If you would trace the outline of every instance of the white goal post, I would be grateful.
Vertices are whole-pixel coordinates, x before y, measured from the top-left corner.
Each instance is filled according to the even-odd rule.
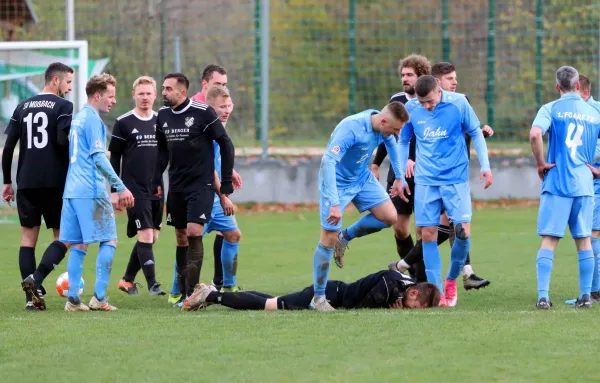
[[[76,73],[77,77],[75,81],[75,86],[77,89],[77,101],[74,110],[80,110],[87,101],[85,89],[88,73],[88,42],[83,40],[67,41],[27,41],[5,42],[0,42],[0,51],[19,51],[45,49],[77,49],[79,53],[77,59],[70,59],[78,63]],[[29,63],[33,66],[37,63]]]

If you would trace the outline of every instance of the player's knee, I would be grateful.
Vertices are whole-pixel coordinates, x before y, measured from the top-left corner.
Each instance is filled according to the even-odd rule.
[[[437,226],[429,226],[427,227],[422,227],[421,230],[421,234],[422,236],[423,242],[430,242],[437,241],[437,232],[438,234]]]
[[[188,223],[187,230],[187,236],[189,237],[193,237],[202,236],[203,232],[203,225],[195,223]]]
[[[154,230],[153,235],[153,244],[156,243],[159,237],[160,231],[158,230]]]
[[[152,243],[154,240],[154,236],[153,229],[143,229],[138,231],[138,241],[145,243]]]
[[[74,247],[78,249],[83,251],[87,251],[88,247],[88,245],[82,244],[73,244],[72,247]]]
[[[393,226],[396,224],[397,220],[397,216],[394,211],[394,213],[390,214],[386,214],[381,220],[383,223],[389,226]]]
[[[459,223],[454,225],[454,230],[456,238],[463,240],[467,240],[470,236],[470,228],[468,224]]]
[[[240,242],[241,238],[241,232],[239,229],[235,229],[227,232],[222,233],[225,240],[231,243],[236,243]]]
[[[21,246],[26,247],[36,247],[37,242],[39,234],[39,230],[40,228],[41,227],[38,226],[31,228],[22,227],[22,231]]]
[[[327,247],[333,248],[335,245],[338,235],[339,231],[330,231],[322,229],[321,231],[320,242]]]
[[[277,311],[278,309],[277,301],[277,297],[273,298],[270,298],[266,300],[265,306],[265,310],[268,311]]]
[[[117,246],[117,242],[119,241],[116,240],[110,240],[112,241],[108,241],[101,244],[106,244],[111,245],[115,247]]]
[[[177,246],[182,247],[188,246],[189,245],[187,237],[187,230],[185,229],[176,229],[175,231]]]

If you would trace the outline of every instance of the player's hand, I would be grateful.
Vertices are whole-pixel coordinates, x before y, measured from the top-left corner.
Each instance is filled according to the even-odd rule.
[[[161,199],[163,198],[163,191],[161,186],[158,186],[156,190],[155,196]]]
[[[596,168],[590,165],[591,164],[586,164],[586,165],[591,171],[595,179],[596,178],[600,178],[600,168]],[[4,192],[3,195],[4,197]]]
[[[4,184],[2,190],[2,200],[8,204],[8,206],[11,206],[11,201],[15,201],[14,190],[11,184]]]
[[[407,162],[407,164],[405,174],[406,178],[413,178],[414,176],[414,170],[415,162],[412,160],[410,158]]]
[[[399,196],[404,202],[408,202],[408,198],[407,196],[411,194],[408,184],[406,183],[405,182],[403,186],[403,180],[397,178],[394,182],[390,191],[390,196],[393,198],[397,196]]]
[[[223,209],[224,213],[226,216],[230,216],[235,214],[234,209],[234,205],[232,201],[227,197],[225,196],[221,196],[220,198],[220,202]]]
[[[379,166],[380,165],[372,164],[370,168],[370,170],[373,174],[376,179],[379,180],[380,176],[379,171]]]
[[[118,194],[118,201],[121,208],[132,208],[134,205],[134,198],[131,192],[127,189],[124,190],[124,191]]]
[[[112,192],[110,197],[111,199],[111,203],[113,207],[113,209],[120,211],[122,211],[122,209],[119,202],[119,197],[118,193],[114,192]]]
[[[485,189],[489,188],[492,184],[493,180],[492,179],[492,173],[490,170],[486,170],[488,171],[480,172],[480,182],[484,182],[483,181],[485,178],[486,182],[484,186],[484,190]]]
[[[545,177],[545,176],[549,170],[556,166],[557,165],[553,164],[544,163],[542,164],[537,166],[537,170],[539,178],[543,181]]]
[[[486,125],[482,127],[482,131],[484,138],[490,137],[494,135],[494,131],[490,126]]]
[[[242,178],[235,170],[233,170],[232,179],[234,189],[237,190],[241,189],[243,185]]]
[[[391,304],[389,306],[390,309],[402,309],[403,307],[401,299],[398,299],[398,300]]]
[[[339,205],[335,205],[337,206],[331,206],[330,209],[329,216],[328,216],[326,221],[331,224],[333,225],[337,225],[341,221],[342,213],[341,215],[341,210]]]

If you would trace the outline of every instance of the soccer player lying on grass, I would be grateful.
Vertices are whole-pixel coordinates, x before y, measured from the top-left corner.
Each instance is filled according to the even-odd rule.
[[[340,281],[328,281],[325,290],[325,297],[333,308],[357,309],[362,308],[378,308],[405,309],[438,307],[440,299],[440,292],[434,284],[428,283],[417,283],[411,278],[393,270],[384,270],[369,275],[352,283],[347,283]],[[314,295],[314,286],[310,286],[300,291],[285,295],[275,297],[268,294],[250,291],[246,292],[218,292],[214,286],[198,284],[192,294],[184,303],[182,311],[192,311],[204,308],[211,304],[220,304],[237,310],[264,310],[268,311],[285,310],[300,310],[309,309],[311,301]]]

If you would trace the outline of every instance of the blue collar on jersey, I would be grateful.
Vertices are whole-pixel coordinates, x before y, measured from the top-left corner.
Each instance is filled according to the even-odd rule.
[[[575,92],[569,92],[564,94],[559,98],[562,99],[580,99],[582,100],[581,96]]]
[[[372,122],[371,120],[371,116],[375,114],[379,114],[380,112],[380,111],[372,109],[366,111],[371,112],[365,116],[366,127],[366,131],[369,132],[373,132]]]
[[[87,108],[89,109],[95,114],[99,116],[99,114],[97,110],[90,105],[91,104],[85,103],[87,104],[84,104],[83,108]]]

